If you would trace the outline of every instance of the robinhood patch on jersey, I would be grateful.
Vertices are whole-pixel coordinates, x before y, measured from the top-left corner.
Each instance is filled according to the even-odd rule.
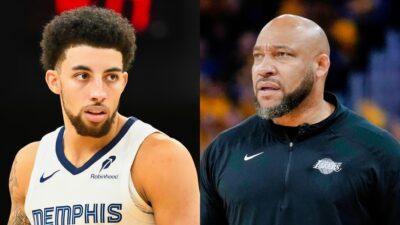
[[[116,156],[113,155],[111,156],[102,163],[102,166],[99,172],[100,175],[100,173],[103,169],[107,169],[111,164],[112,163],[115,161],[116,157]]]
[[[318,161],[318,162],[313,165],[314,170],[315,169],[318,169],[321,173],[326,175],[331,173],[334,172],[338,172],[342,169],[341,167],[342,163],[340,162],[334,162],[332,159],[328,158],[324,158],[319,160]]]
[[[93,174],[93,173],[90,175],[91,179],[118,179],[118,175],[116,174],[112,175],[108,174],[99,174],[103,171],[109,168],[112,163],[116,160],[116,156],[112,155],[114,156],[111,156],[103,162],[98,174]]]

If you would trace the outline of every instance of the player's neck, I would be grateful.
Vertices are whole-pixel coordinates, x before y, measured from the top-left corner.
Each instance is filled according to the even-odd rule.
[[[315,97],[310,96],[305,99],[300,105],[293,110],[287,114],[281,117],[273,119],[273,122],[278,125],[295,127],[304,124],[315,124],[325,119],[331,115],[336,107],[323,99],[323,93],[322,95]]]
[[[75,129],[71,124],[65,124],[64,141],[64,153],[68,160],[74,165],[78,167],[84,164],[88,160],[97,152],[110,142],[118,133],[127,119],[126,117],[117,114],[115,121],[111,126],[110,131],[105,136],[98,138],[83,136],[78,134]]]

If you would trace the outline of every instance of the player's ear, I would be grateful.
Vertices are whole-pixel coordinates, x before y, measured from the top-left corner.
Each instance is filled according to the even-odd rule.
[[[59,75],[56,70],[47,70],[45,76],[46,82],[49,88],[52,92],[56,94],[60,94],[61,90],[60,84]]]
[[[124,90],[126,86],[128,81],[128,73],[127,72],[123,72],[122,77],[124,83],[123,84],[123,85]]]

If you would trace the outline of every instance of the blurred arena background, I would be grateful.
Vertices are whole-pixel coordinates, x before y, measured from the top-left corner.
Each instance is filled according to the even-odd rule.
[[[317,22],[327,33],[331,47],[331,65],[326,85],[326,90],[334,92],[344,104],[365,117],[373,123],[388,130],[400,141],[400,8],[399,1],[391,0],[286,0],[200,0],[200,19],[201,23],[200,36],[200,146],[201,154],[213,138],[221,131],[236,124],[255,112],[251,79],[252,49],[261,28],[270,20],[280,14],[289,13],[304,16]]]
[[[134,63],[129,73],[129,82],[120,102],[120,112],[125,115],[134,116],[151,124],[162,131],[182,142],[190,151],[195,162],[199,162],[199,103],[199,62],[198,58],[199,52],[198,46],[199,38],[199,5],[197,1],[174,0],[168,1],[154,0],[25,0],[2,2],[3,12],[0,16],[2,30],[0,35],[2,55],[1,60],[2,70],[0,94],[1,98],[1,124],[2,132],[0,144],[1,162],[1,185],[0,224],[7,224],[10,207],[10,200],[8,190],[8,179],[11,166],[16,152],[25,145],[33,141],[39,140],[45,134],[62,125],[62,115],[58,97],[49,91],[44,79],[44,73],[40,64],[40,48],[39,44],[43,27],[52,17],[63,10],[83,5],[93,4],[103,7],[113,7],[118,9],[118,3],[122,5],[119,11],[135,24],[137,28],[137,43],[138,47]]]

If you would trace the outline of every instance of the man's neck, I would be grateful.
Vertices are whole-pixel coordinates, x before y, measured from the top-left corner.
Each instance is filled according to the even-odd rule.
[[[317,99],[313,99],[309,98],[304,100],[300,105],[293,110],[287,114],[281,117],[272,119],[274,123],[279,125],[295,127],[304,124],[315,124],[322,121],[328,117],[333,113],[335,109],[334,105],[326,101],[322,97]]]

